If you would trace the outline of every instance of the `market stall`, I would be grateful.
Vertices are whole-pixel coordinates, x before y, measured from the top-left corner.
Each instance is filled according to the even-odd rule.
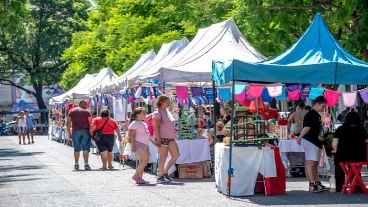
[[[220,85],[226,84],[232,81],[232,91],[235,91],[235,81],[258,82],[274,82],[293,83],[316,84],[360,84],[367,85],[368,81],[368,64],[356,58],[349,53],[337,42],[329,31],[320,14],[317,14],[308,29],[298,41],[289,49],[277,56],[269,60],[258,63],[251,63],[235,60],[226,62],[222,61],[214,61],[212,75],[214,81]],[[237,151],[232,151],[237,148],[233,146],[233,135],[229,144],[228,179],[226,185],[220,188],[226,188],[229,196],[233,194],[231,186],[236,185],[240,181],[235,182],[232,178],[232,173],[239,170],[233,166],[233,157],[240,156],[236,154]],[[281,86],[281,94],[286,95],[287,87]],[[316,89],[321,93],[318,95],[323,95],[324,90]],[[232,114],[232,124],[234,124],[234,111]],[[354,93],[347,95],[354,98]],[[232,100],[236,99],[233,92]],[[234,109],[234,102],[232,106]]]

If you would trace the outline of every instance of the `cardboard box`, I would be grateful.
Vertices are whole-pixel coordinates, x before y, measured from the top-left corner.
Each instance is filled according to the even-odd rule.
[[[180,164],[178,168],[179,168],[179,178],[203,178],[203,163],[201,162],[197,163],[185,164]]]

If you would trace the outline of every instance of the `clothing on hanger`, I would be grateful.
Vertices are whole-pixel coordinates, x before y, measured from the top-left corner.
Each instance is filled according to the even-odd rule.
[[[300,85],[295,83],[289,83],[285,84],[287,88],[288,91],[293,91],[300,90]]]
[[[298,88],[297,90],[292,91],[288,91],[288,97],[291,101],[295,101],[299,100],[301,92]]]
[[[250,83],[248,87],[248,96],[255,98],[257,98],[261,96],[262,94],[262,90],[263,92],[264,85],[260,84],[258,84]]]
[[[343,103],[345,107],[352,107],[356,106],[357,98],[357,92],[342,92],[342,97]]]
[[[309,98],[312,100],[314,100],[319,96],[323,95],[323,93],[325,89],[325,88],[317,86],[315,86],[311,88],[309,94]]]
[[[267,88],[264,88],[262,92],[262,96],[261,96],[264,102],[271,102],[273,98],[269,95]]]
[[[232,99],[231,94],[231,89],[229,88],[220,88],[218,90],[219,96],[220,96],[222,101],[230,101]]]
[[[365,104],[368,104],[368,88],[366,88],[359,91],[361,97]]]
[[[203,88],[201,87],[191,87],[192,96],[202,96],[203,94]]]
[[[340,92],[326,89],[324,95],[324,96],[327,101],[327,105],[330,107],[336,105],[338,103],[340,95]]]
[[[186,99],[188,96],[188,87],[186,86],[176,86],[176,95],[178,99]]]
[[[270,97],[276,97],[282,95],[283,90],[283,86],[282,85],[279,85],[275,86],[266,86]]]
[[[282,87],[282,91],[281,95],[280,95],[274,98],[276,99],[274,100],[281,101],[283,100],[286,99],[286,92],[287,90],[285,86]]]

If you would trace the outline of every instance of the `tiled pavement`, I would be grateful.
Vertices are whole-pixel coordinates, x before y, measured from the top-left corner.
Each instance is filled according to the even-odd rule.
[[[181,184],[169,185],[135,186],[130,180],[134,170],[127,166],[120,168],[116,162],[115,166],[119,170],[111,171],[105,171],[93,170],[89,172],[72,170],[73,164],[72,149],[59,143],[48,140],[46,136],[36,138],[36,143],[31,145],[18,145],[16,137],[0,137],[0,206],[101,206],[233,206],[257,206],[261,205],[292,206],[368,206],[368,195],[358,194],[350,196],[327,192],[315,194],[306,192],[308,183],[302,178],[296,178],[288,179],[287,186],[287,194],[267,197],[259,194],[246,197],[229,199],[216,191],[213,179],[201,180],[180,180]],[[90,161],[92,168],[97,169],[100,165],[100,160],[92,154]],[[154,181],[154,175],[144,174],[149,181]]]

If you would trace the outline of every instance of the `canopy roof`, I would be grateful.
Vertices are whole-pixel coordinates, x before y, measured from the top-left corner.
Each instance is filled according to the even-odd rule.
[[[144,68],[150,64],[153,60],[155,58],[156,54],[152,48],[149,52],[142,54],[137,62],[118,79],[119,85],[122,87],[126,87],[128,83],[126,82],[136,77],[137,75],[136,71],[140,70],[140,68]]]
[[[109,86],[112,87],[117,86],[118,82],[118,77],[115,73],[111,68],[103,68],[96,76],[94,80],[84,89],[82,91],[83,95],[87,90],[89,95],[90,94],[97,92],[104,92],[101,90],[107,89],[105,88]],[[78,95],[78,92],[76,92],[75,95]]]
[[[64,101],[65,99],[74,98],[73,95],[78,93],[80,99],[81,98],[87,98],[89,95],[89,90],[88,92],[83,89],[87,88],[91,84],[97,75],[98,74],[91,74],[93,75],[87,74],[77,83],[78,84],[71,89],[63,94],[60,95],[52,98],[49,100],[49,104],[60,103]],[[85,94],[82,93],[80,92],[84,90]]]
[[[21,112],[19,111],[23,111],[27,109],[31,112],[29,113],[40,113],[45,111],[47,110],[40,110],[31,106],[28,105],[24,100],[20,100],[20,102],[9,111],[1,111],[1,114],[15,114]]]
[[[103,68],[98,74],[89,88],[90,94],[103,93],[108,93],[113,91],[117,88],[118,84],[118,77],[115,73],[111,68]]]
[[[150,74],[156,74],[158,73],[160,68],[165,64],[170,61],[179,53],[189,44],[189,40],[186,37],[180,40],[175,40],[169,43],[166,43],[162,45],[157,55],[151,63],[138,74],[138,78],[141,80],[149,79]]]
[[[213,78],[217,84],[225,84],[232,80],[245,81],[258,81],[275,82],[325,84],[368,84],[368,63],[361,61],[345,50],[332,35],[326,25],[321,15],[317,12],[312,23],[299,40],[291,47],[282,53],[271,59],[258,63],[250,63],[242,60],[224,61],[213,61]]]
[[[158,79],[164,82],[205,82],[211,80],[212,62],[214,60],[233,60],[234,58],[250,62],[257,62],[265,59],[263,55],[254,48],[251,45],[240,32],[235,23],[231,18],[229,20],[214,24],[206,28],[200,29],[192,41],[178,54],[168,62],[163,65],[158,71],[155,71],[151,74],[146,74],[146,78]]]

